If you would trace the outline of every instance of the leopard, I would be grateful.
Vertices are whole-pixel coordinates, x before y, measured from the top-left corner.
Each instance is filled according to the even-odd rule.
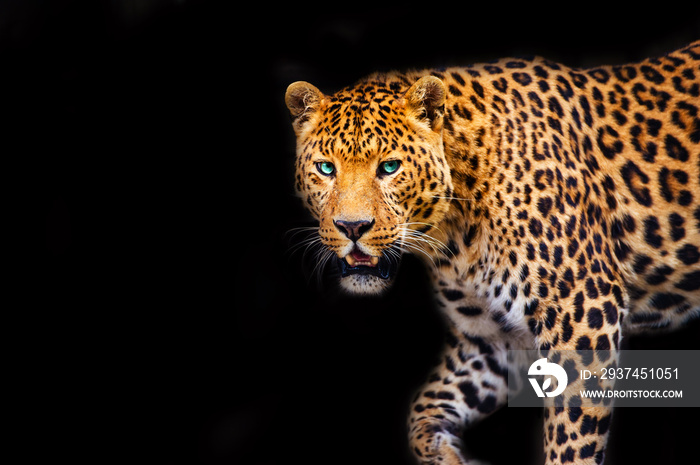
[[[295,134],[294,189],[317,224],[309,241],[318,245],[318,263],[334,269],[340,289],[351,295],[383,295],[395,280],[403,256],[411,254],[423,262],[432,285],[435,305],[446,323],[445,346],[437,364],[411,402],[408,423],[409,450],[418,464],[464,465],[478,463],[463,447],[469,429],[507,403],[508,381],[507,353],[511,350],[610,351],[616,362],[623,336],[673,331],[700,317],[700,40],[660,57],[629,64],[574,68],[539,57],[508,58],[467,66],[374,73],[330,95],[307,82],[298,80],[288,87],[284,98]],[[546,464],[602,464],[614,406],[606,404],[588,407],[572,402],[544,407],[543,456]]]

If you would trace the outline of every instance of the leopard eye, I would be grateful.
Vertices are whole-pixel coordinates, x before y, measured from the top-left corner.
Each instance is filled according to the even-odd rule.
[[[396,172],[400,166],[401,162],[398,160],[391,160],[383,162],[379,166],[379,174],[387,175],[392,174]]]
[[[332,176],[335,172],[335,166],[330,162],[319,162],[315,164],[316,168],[319,172],[320,173],[326,176]]]

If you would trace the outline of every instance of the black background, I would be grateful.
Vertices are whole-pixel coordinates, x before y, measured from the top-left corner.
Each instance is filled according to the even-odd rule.
[[[530,2],[516,6],[501,2],[446,4],[291,3],[283,4],[196,0],[169,1],[19,0],[0,2],[0,60],[2,64],[5,158],[19,166],[7,173],[22,184],[9,195],[8,204],[22,205],[16,227],[22,258],[10,283],[23,299],[6,307],[11,348],[8,354],[20,414],[13,430],[27,460],[43,454],[91,463],[121,461],[170,464],[283,464],[293,460],[309,464],[407,464],[405,422],[410,397],[440,353],[441,323],[433,307],[425,273],[416,261],[407,257],[392,291],[383,299],[351,299],[337,294],[328,283],[317,279],[309,255],[288,252],[298,239],[285,233],[291,228],[310,224],[292,188],[293,135],[282,99],[288,83],[307,79],[329,94],[372,71],[467,64],[506,56],[538,54],[572,66],[623,63],[672,50],[700,37],[700,7],[684,2],[618,7],[602,4],[562,4],[554,11]],[[607,463],[682,463],[682,455],[696,450],[697,427],[693,409],[620,409],[616,412]],[[470,448],[495,463],[528,463],[538,456],[541,414],[531,409],[503,409],[466,437]],[[697,348],[698,324],[682,333],[660,338],[629,340],[634,348]]]

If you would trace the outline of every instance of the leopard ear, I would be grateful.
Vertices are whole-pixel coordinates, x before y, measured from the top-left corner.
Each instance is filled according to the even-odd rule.
[[[293,123],[295,130],[299,130],[303,125],[319,107],[322,102],[324,95],[314,86],[307,82],[301,81],[297,81],[288,86],[285,97],[285,102],[294,121]]]
[[[438,78],[434,76],[424,76],[413,84],[404,95],[407,108],[413,112],[413,116],[420,120],[427,122],[432,130],[438,132],[442,130],[444,109],[446,98],[446,89],[444,83]]]

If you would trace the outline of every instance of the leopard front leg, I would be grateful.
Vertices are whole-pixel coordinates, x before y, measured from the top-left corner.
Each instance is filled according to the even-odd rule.
[[[546,408],[545,413],[545,461],[546,465],[564,464],[569,463],[579,465],[586,465],[601,464],[604,459],[604,455],[611,418],[612,411],[611,407],[580,407],[558,408],[554,407]]]
[[[619,364],[620,321],[624,313],[624,301],[620,288],[614,280],[609,278],[609,284],[600,279],[600,285],[606,292],[590,292],[586,299],[583,293],[578,293],[570,299],[544,307],[532,318],[530,326],[535,334],[538,347],[552,356],[556,352],[560,357],[556,362],[568,372],[568,385],[564,393],[557,397],[554,407],[545,407],[544,440],[545,465],[571,464],[580,465],[603,464],[605,450],[613,409],[612,403],[608,400],[581,398],[581,392],[585,390],[612,389],[615,381],[592,377],[584,381],[578,374],[585,368],[599,372],[602,367],[615,367]]]
[[[507,402],[507,351],[504,341],[492,342],[480,337],[452,332],[448,334],[448,343],[439,366],[431,373],[427,382],[418,392],[412,404],[409,419],[409,441],[411,449],[421,464],[442,465],[470,465],[478,463],[466,458],[463,451],[461,438],[464,428],[487,416]]]

